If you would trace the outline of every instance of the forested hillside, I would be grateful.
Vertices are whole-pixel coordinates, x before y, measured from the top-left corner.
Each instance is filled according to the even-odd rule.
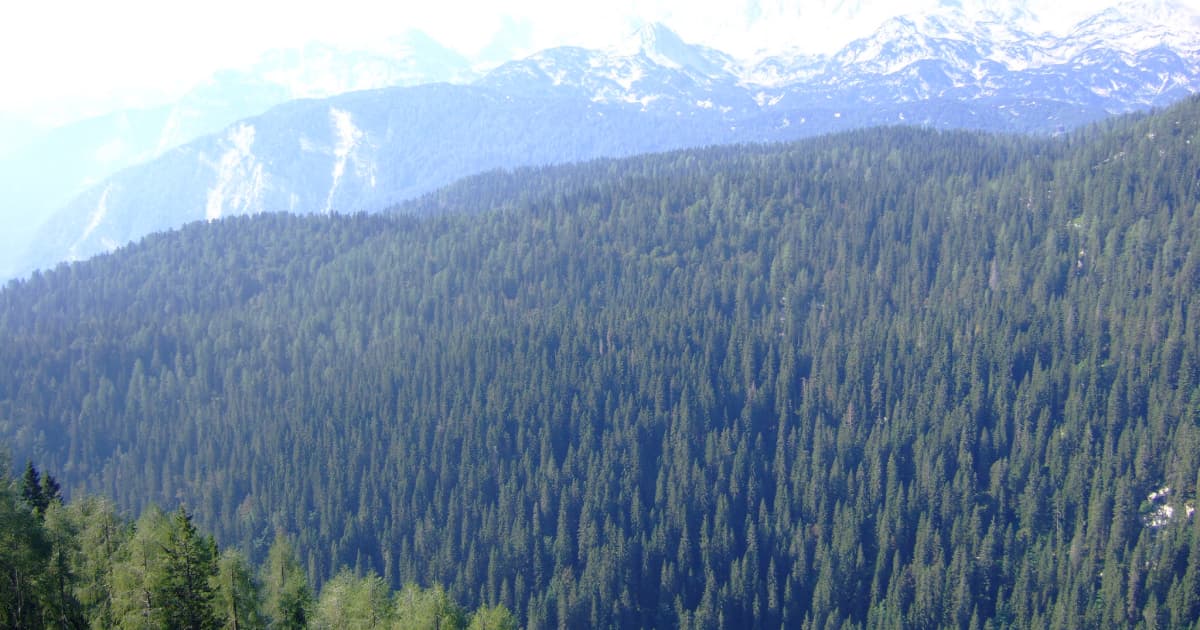
[[[719,148],[476,177],[383,216],[234,218],[154,236],[117,252],[7,285],[0,298],[0,434],[22,462],[27,456],[56,471],[65,491],[108,494],[124,509],[185,504],[218,541],[261,561],[279,529],[292,536],[309,577],[319,586],[343,567],[379,573],[391,584],[441,585],[467,608],[502,604],[531,627],[894,627],[1187,626],[1200,617],[1200,518],[1193,518],[1200,468],[1200,137],[1200,100],[1152,115],[1120,119],[1055,140],[899,128],[855,132],[787,145]]]
[[[0,450],[0,623],[0,628],[158,628],[206,630],[218,628],[253,630],[261,628],[335,630],[378,628],[464,630],[516,630],[516,617],[503,606],[483,607],[468,615],[438,584],[426,589],[409,582],[397,594],[373,571],[358,577],[346,568],[325,583],[318,597],[313,593],[288,537],[278,532],[261,567],[254,567],[239,550],[220,550],[211,536],[198,529],[185,506],[168,515],[151,504],[134,523],[118,514],[110,500],[86,495],[64,504],[58,483],[50,473],[43,474],[30,461],[19,479],[8,476],[8,454]]]

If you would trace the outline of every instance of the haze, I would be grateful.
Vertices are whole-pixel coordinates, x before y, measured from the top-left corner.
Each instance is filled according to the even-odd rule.
[[[419,29],[481,64],[493,64],[551,46],[567,44],[594,47],[608,46],[647,21],[663,21],[689,40],[742,56],[752,56],[759,50],[799,49],[808,52],[827,50],[864,34],[892,15],[927,9],[940,3],[936,0],[817,0],[813,1],[763,0],[616,0],[600,3],[519,0],[497,3],[463,0],[428,3],[401,3],[385,7],[363,0],[348,0],[337,5],[307,1],[271,1],[214,0],[203,3],[164,3],[153,0],[111,0],[103,3],[77,2],[16,3],[6,8],[6,17],[0,25],[0,48],[6,97],[0,105],[0,124],[47,128],[91,115],[169,102],[218,69],[247,65],[265,51],[318,41],[356,48],[371,48],[410,28]],[[1104,3],[1035,1],[973,2],[1007,14],[1023,8],[1035,13],[1048,30],[1060,28]]]

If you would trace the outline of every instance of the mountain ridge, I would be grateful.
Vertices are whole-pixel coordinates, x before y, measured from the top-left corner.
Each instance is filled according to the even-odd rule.
[[[920,17],[894,17],[873,36],[856,40],[831,56],[774,56],[744,64],[717,50],[688,44],[662,24],[645,24],[624,43],[609,50],[555,47],[500,66],[447,98],[436,90],[385,90],[373,94],[300,102],[239,123],[184,150],[200,161],[190,165],[178,155],[136,168],[99,185],[64,206],[37,238],[21,266],[23,272],[100,252],[151,231],[226,212],[374,210],[480,170],[732,142],[782,141],[860,126],[906,124],[1051,134],[1114,113],[1165,105],[1200,89],[1200,32],[1178,26],[1197,23],[1194,11],[1164,0],[1142,18],[1128,10],[1108,9],[1078,24],[1069,37],[1033,34],[999,20],[969,20],[977,15],[954,9]],[[422,133],[401,118],[417,111],[446,136]],[[1133,37],[1132,18],[1156,26],[1151,39]],[[537,138],[553,147],[538,147],[517,138]],[[240,170],[239,151],[255,159]],[[518,125],[513,133],[495,130],[501,124]],[[243,135],[248,127],[258,130],[251,143]],[[231,194],[234,204],[210,204]],[[487,104],[501,104],[490,121]],[[173,187],[175,196],[153,192]],[[289,123],[270,122],[275,115]]]
[[[474,76],[466,60],[417,30],[395,37],[380,51],[351,51],[316,42],[303,48],[267,51],[248,67],[217,71],[172,102],[131,110],[123,110],[70,123],[41,133],[21,150],[0,157],[0,218],[6,229],[0,235],[0,277],[11,277],[22,264],[18,257],[50,214],[121,171],[151,161],[177,146],[221,131],[249,117],[258,116],[273,107],[294,99],[333,96],[351,90],[469,79]]]

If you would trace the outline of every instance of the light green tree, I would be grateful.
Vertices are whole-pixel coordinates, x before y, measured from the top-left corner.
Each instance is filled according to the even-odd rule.
[[[89,625],[94,628],[110,628],[116,625],[113,615],[113,573],[118,552],[131,538],[132,530],[129,524],[117,514],[115,507],[109,499],[86,495],[74,498],[64,510],[75,527],[77,539],[76,553],[70,562],[76,579],[74,595]],[[54,510],[47,513],[47,524],[53,523]]]
[[[395,598],[394,618],[395,622],[393,627],[402,630],[453,630],[465,628],[466,620],[464,612],[449,596],[441,585],[435,585],[427,589],[423,589],[411,583],[404,586]]]
[[[265,597],[265,611],[269,619],[269,625],[273,628],[299,629],[307,627],[313,600],[312,594],[305,575],[290,541],[279,531],[269,551],[263,577]]]
[[[320,629],[345,629],[352,630],[389,627],[392,620],[391,592],[384,579],[373,573],[361,578],[357,577],[348,569],[344,568],[322,588],[314,614],[313,627]]]
[[[158,506],[150,505],[135,524],[133,535],[118,552],[112,571],[112,620],[115,626],[127,630],[165,627],[167,619],[163,600],[165,596],[162,586],[166,580],[166,554],[165,545],[170,527],[169,519]]]
[[[76,594],[79,577],[77,570],[81,567],[80,524],[60,501],[52,501],[43,509],[43,528],[49,551],[45,571],[42,577],[44,600],[42,615],[45,623],[61,627],[81,627],[85,625],[82,608]],[[51,478],[47,474],[43,479]]]
[[[481,607],[472,614],[467,630],[517,630],[518,624],[516,617],[503,604],[491,607]]]
[[[262,612],[260,588],[252,568],[241,553],[233,549],[224,551],[219,560],[215,591],[216,599],[215,607],[224,620],[223,628],[230,630],[253,630],[265,627],[265,619]]]

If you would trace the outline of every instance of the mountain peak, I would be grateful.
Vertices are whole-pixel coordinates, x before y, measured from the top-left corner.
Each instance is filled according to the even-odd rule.
[[[1122,49],[1126,52],[1135,53],[1164,45],[1180,50],[1192,52],[1200,50],[1200,12],[1176,0],[1140,0],[1131,3],[1112,6],[1076,24],[1070,34],[1071,39],[1081,42],[1095,41]]]
[[[1079,25],[1103,23],[1121,22],[1133,25],[1151,25],[1195,28],[1200,17],[1200,12],[1188,5],[1175,0],[1135,0],[1137,1],[1112,5],[1082,20]]]
[[[942,0],[933,13],[958,13],[969,18],[979,18],[989,21],[999,20],[1014,24],[1027,25],[1037,23],[1040,18],[1028,7],[1028,2],[1018,1],[1006,3],[1001,7],[995,3],[981,0]]]
[[[1138,0],[1127,4],[1120,4],[1110,7],[1109,11],[1131,18],[1136,18],[1147,22],[1163,24],[1169,24],[1181,19],[1192,21],[1198,18],[1197,11],[1187,5],[1176,0]]]
[[[639,40],[642,50],[647,50],[675,49],[687,46],[675,32],[661,22],[651,22],[643,25],[636,30],[635,37]]]
[[[644,57],[656,65],[692,73],[711,78],[724,74],[729,60],[724,54],[701,46],[687,43],[676,33],[662,22],[648,22],[640,25],[617,46],[612,52],[619,56],[630,57]]]
[[[660,22],[646,22],[639,24],[630,32],[625,35],[614,48],[611,52],[624,56],[634,56],[641,54],[652,55],[663,51],[676,50],[687,46],[677,34],[664,24]]]

